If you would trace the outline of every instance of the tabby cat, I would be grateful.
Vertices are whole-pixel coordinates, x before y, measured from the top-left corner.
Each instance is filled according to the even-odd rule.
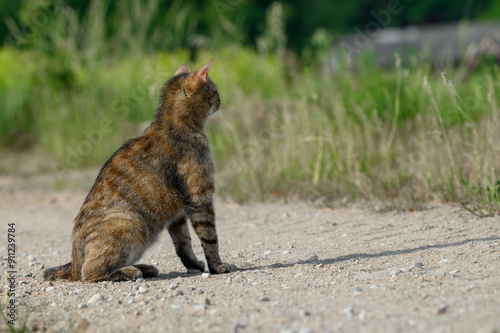
[[[161,231],[166,227],[174,243],[177,255],[188,270],[204,271],[205,265],[193,253],[187,222],[188,218],[201,242],[210,273],[226,273],[231,271],[231,266],[220,261],[213,200],[215,180],[215,172],[209,140],[204,128],[206,120],[220,108],[220,100],[216,86],[207,75],[214,60],[192,74],[187,64],[182,65],[163,87],[154,120],[141,136],[128,141],[105,163],[74,221],[71,263],[45,270],[43,276],[45,280],[65,279],[91,282],[132,280],[157,276],[159,272],[153,265],[133,265],[157,238]]]

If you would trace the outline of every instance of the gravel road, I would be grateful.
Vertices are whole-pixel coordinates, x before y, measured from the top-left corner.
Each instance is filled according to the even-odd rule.
[[[55,191],[53,175],[25,177],[0,176],[0,219],[2,226],[0,245],[2,257],[7,255],[7,223],[15,223],[16,265],[15,291],[18,314],[15,326],[21,326],[25,312],[30,331],[46,332],[308,332],[500,332],[500,217],[477,219],[456,206],[431,203],[422,211],[410,213],[376,213],[361,208],[320,209],[304,202],[239,205],[217,200],[216,207],[221,256],[223,260],[237,266],[237,271],[222,275],[188,275],[177,256],[167,233],[144,255],[140,262],[156,265],[161,273],[158,278],[119,283],[70,283],[65,281],[43,282],[41,276],[43,268],[70,262],[72,221],[84,199],[96,170],[66,175],[64,190]],[[2,296],[9,290],[7,261],[2,260]],[[199,240],[193,235],[195,253],[203,259]],[[1,322],[0,332],[7,332],[7,325]]]

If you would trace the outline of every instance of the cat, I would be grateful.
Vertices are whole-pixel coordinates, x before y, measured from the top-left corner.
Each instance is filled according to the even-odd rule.
[[[160,273],[156,267],[149,265],[133,265],[154,241],[165,227],[172,238],[177,255],[188,270],[204,271],[206,265],[197,259],[193,251],[187,221],[189,220],[201,242],[210,272],[215,274],[231,272],[231,265],[222,262],[219,255],[213,199],[215,182],[215,169],[209,139],[204,128],[207,119],[219,110],[220,102],[217,87],[208,76],[213,60],[193,74],[187,63],[182,65],[166,83],[162,90],[157,111],[151,124],[142,135],[128,141],[104,164],[74,221],[71,263],[47,269],[43,273],[44,280],[67,279],[71,281],[97,282],[102,281],[124,281],[155,277]]]

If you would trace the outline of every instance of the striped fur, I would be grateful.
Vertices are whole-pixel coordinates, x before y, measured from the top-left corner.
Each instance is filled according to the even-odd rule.
[[[174,76],[168,80],[162,90],[158,108],[152,124],[145,130],[144,134],[127,142],[105,163],[74,221],[71,263],[58,267],[50,268],[44,271],[44,280],[63,279],[89,281],[87,282],[132,280],[142,277],[155,277],[159,273],[155,267],[147,265],[133,265],[150,245],[154,243],[161,231],[166,228],[171,236],[177,253],[186,268],[204,271],[205,264],[197,259],[192,249],[187,221],[190,220],[195,231],[201,242],[210,273],[225,273],[231,270],[230,265],[220,261],[213,203],[215,172],[209,140],[204,128],[207,118],[221,107],[216,85],[207,76],[212,62],[192,74],[187,64],[182,65]]]

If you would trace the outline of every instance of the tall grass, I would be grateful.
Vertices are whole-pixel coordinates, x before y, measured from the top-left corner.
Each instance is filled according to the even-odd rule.
[[[496,177],[495,171],[500,167],[499,140],[498,88],[495,84],[495,73],[482,72],[465,84],[453,84],[432,73],[424,67],[417,66],[409,69],[397,68],[392,72],[366,68],[358,73],[342,72],[337,77],[322,78],[307,72],[299,76],[282,94],[267,102],[252,102],[244,94],[236,95],[238,108],[227,111],[226,121],[215,124],[212,129],[216,153],[223,150],[222,160],[231,156],[227,172],[221,170],[222,187],[234,196],[263,198],[273,191],[303,195],[325,195],[331,198],[348,198],[360,196],[370,198],[401,198],[409,201],[411,206],[432,193],[445,201],[464,198],[463,179],[476,183],[486,177]],[[231,140],[224,141],[230,131]],[[227,141],[232,142],[232,151],[228,146]]]
[[[312,68],[300,68],[276,53],[261,53],[240,47],[227,46],[199,51],[190,68],[197,68],[215,57],[211,77],[218,84],[223,108],[208,124],[218,173],[218,194],[240,201],[267,199],[271,196],[291,196],[325,198],[328,203],[340,198],[344,202],[358,198],[388,200],[405,208],[418,208],[421,202],[433,198],[449,201],[468,199],[470,192],[463,184],[482,184],[485,178],[495,180],[500,169],[500,137],[498,65],[488,65],[480,69],[466,82],[453,82],[457,71],[451,70],[441,76],[422,63],[385,71],[363,63],[355,73],[344,68],[336,76],[326,77]],[[147,25],[137,31],[137,42],[126,44],[124,34],[133,35],[134,12],[149,13],[154,3],[135,10],[123,9],[125,19],[111,45],[113,50],[123,49],[124,53],[107,50],[98,22],[88,23],[94,30],[80,26],[72,18],[71,11],[63,11],[53,25],[72,28],[46,32],[50,45],[59,45],[60,51],[48,54],[41,45],[25,50],[6,48],[0,50],[0,137],[4,149],[39,146],[52,156],[58,167],[67,169],[102,164],[119,145],[137,133],[138,123],[152,120],[161,86],[193,54],[185,50],[154,52],[141,41],[155,32],[148,32]],[[182,17],[172,28],[188,34],[190,28]],[[71,43],[71,35],[63,34],[80,30],[84,43]],[[177,41],[172,40],[172,50]]]

